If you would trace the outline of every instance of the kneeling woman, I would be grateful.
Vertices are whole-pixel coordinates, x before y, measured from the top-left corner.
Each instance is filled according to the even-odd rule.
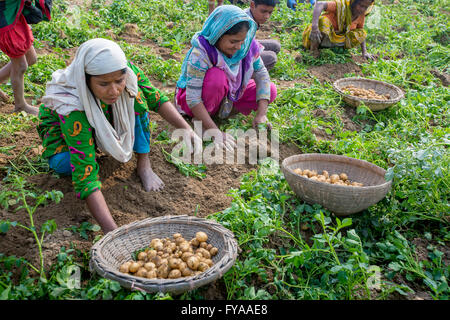
[[[123,163],[131,159],[133,151],[137,153],[137,172],[146,191],[157,190],[163,187],[163,182],[152,170],[148,154],[150,150],[149,110],[156,111],[173,126],[185,129],[190,138],[196,137],[190,126],[180,115],[175,108],[161,92],[152,86],[148,79],[138,67],[127,61],[124,53],[116,43],[105,39],[92,39],[82,44],[77,51],[74,61],[65,69],[58,70],[53,73],[51,82],[47,84],[46,94],[40,107],[38,131],[44,146],[43,157],[48,158],[49,166],[58,173],[71,175],[77,197],[86,200],[88,208],[105,233],[117,228],[102,194],[98,173],[99,167],[95,157],[96,148]]]
[[[275,99],[277,91],[275,85],[271,83],[269,75],[260,56],[262,47],[255,39],[257,24],[241,9],[232,5],[222,5],[214,10],[205,22],[201,31],[196,34],[191,41],[192,47],[185,57],[182,67],[182,73],[177,83],[176,102],[177,106],[182,113],[201,121],[204,129],[218,129],[211,117],[215,115],[223,119],[228,117],[233,111],[248,115],[253,109],[256,113],[252,123],[254,127],[261,123],[268,123],[267,114],[268,105]],[[222,132],[222,141],[215,142],[227,146],[234,146],[234,138]]]
[[[367,52],[366,45],[366,38],[367,34],[364,28],[365,17],[372,9],[374,4],[374,0],[335,0],[333,1],[321,1],[316,3],[313,12],[312,24],[308,25],[303,32],[303,46],[311,51],[312,55],[317,58],[320,54],[319,48],[341,47],[347,49],[361,45],[362,56],[367,59],[372,59],[372,55]],[[325,10],[326,14],[321,15]]]

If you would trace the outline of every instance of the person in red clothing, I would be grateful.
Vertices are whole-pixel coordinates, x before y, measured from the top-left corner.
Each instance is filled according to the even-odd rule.
[[[38,108],[31,106],[26,102],[24,94],[24,75],[28,67],[36,63],[37,59],[36,52],[33,45],[34,38],[31,29],[22,13],[23,9],[26,4],[26,0],[0,0],[0,50],[10,58],[10,61],[0,69],[0,84],[10,79],[13,91],[15,107],[14,112],[24,111],[34,115],[38,114]],[[9,99],[5,93],[0,92],[0,97],[5,100]]]

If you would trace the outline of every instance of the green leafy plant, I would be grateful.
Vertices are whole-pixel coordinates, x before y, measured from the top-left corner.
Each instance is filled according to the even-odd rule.
[[[88,232],[97,232],[101,230],[100,226],[96,224],[91,224],[90,222],[84,221],[86,222],[82,222],[79,226],[71,226],[65,229],[68,230],[69,230],[75,233],[78,233],[83,239],[88,240]]]
[[[38,248],[40,261],[39,268],[29,263],[28,264],[31,268],[39,274],[41,278],[46,279],[44,267],[44,259],[42,251],[42,246],[45,234],[52,234],[57,228],[55,221],[53,219],[44,222],[38,231],[35,225],[33,215],[38,207],[41,205],[45,205],[48,201],[59,202],[63,196],[62,192],[58,191],[46,191],[42,193],[33,192],[26,189],[26,182],[24,178],[19,176],[14,176],[10,178],[12,182],[9,190],[3,190],[0,194],[0,204],[7,210],[10,206],[19,205],[14,209],[17,211],[24,209],[28,216],[29,220],[29,224],[25,224],[15,221],[4,220],[0,221],[0,232],[5,233],[9,230],[10,227],[19,227],[31,232],[36,242]]]

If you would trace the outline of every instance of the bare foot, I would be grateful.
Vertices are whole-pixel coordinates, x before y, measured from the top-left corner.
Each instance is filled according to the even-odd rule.
[[[38,116],[39,112],[39,108],[31,106],[27,104],[23,106],[20,106],[16,105],[14,111],[15,112],[19,112],[24,111],[28,113],[33,115]]]
[[[145,191],[158,191],[164,188],[164,184],[162,180],[160,179],[158,175],[155,174],[151,168],[144,168],[142,169],[138,169],[138,174],[141,179]]]
[[[9,102],[10,98],[6,93],[1,90],[0,91],[0,99],[5,102]]]

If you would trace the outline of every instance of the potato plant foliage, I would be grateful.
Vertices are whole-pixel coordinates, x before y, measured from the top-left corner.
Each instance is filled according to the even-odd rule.
[[[450,60],[448,7],[444,8],[441,1],[423,0],[380,0],[366,22],[368,51],[377,57],[372,62],[356,59],[360,54],[359,47],[345,52],[324,48],[320,59],[314,59],[302,49],[302,31],[312,18],[310,4],[299,4],[296,11],[290,10],[282,0],[271,17],[272,37],[279,38],[282,46],[277,65],[270,73],[272,80],[279,85],[278,97],[268,110],[268,118],[279,132],[281,145],[296,145],[300,153],[318,152],[344,155],[369,161],[387,170],[386,179],[393,179],[392,191],[382,201],[359,214],[340,219],[318,205],[309,205],[297,199],[287,184],[277,162],[268,160],[261,162],[257,169],[241,177],[240,187],[228,191],[232,201],[228,209],[211,214],[208,218],[216,220],[234,233],[242,250],[234,266],[219,280],[225,289],[224,296],[230,299],[412,299],[419,294],[428,299],[449,299],[449,202],[450,194],[449,163],[449,111],[448,68]],[[164,48],[174,57],[187,51],[191,38],[207,17],[207,1],[91,0],[83,8],[66,0],[54,1],[52,22],[37,24],[33,29],[37,50],[46,50],[24,76],[26,96],[36,101],[41,99],[52,71],[65,66],[81,43],[95,37],[114,39],[151,79],[159,82],[163,91],[166,85],[173,85],[179,76],[182,59],[162,57],[156,47]],[[63,246],[51,268],[32,267],[23,258],[0,253],[0,299],[203,299],[207,288],[203,287],[179,296],[127,291],[116,282],[89,273],[89,252]],[[400,87],[406,94],[399,104],[378,112],[372,112],[363,105],[354,110],[346,106],[332,87],[333,73],[326,82],[314,76],[310,69],[353,64],[357,66],[364,77],[388,82]],[[22,204],[30,197],[39,198],[42,193],[19,181],[34,174],[50,172],[43,159],[36,157],[32,159],[19,158],[2,165],[3,177],[0,187],[1,210],[14,210],[20,190]],[[33,116],[1,114],[0,138],[37,122]],[[249,128],[241,116],[223,124],[222,128]],[[0,232],[15,232],[16,222],[0,220]],[[41,206],[52,202],[55,193],[46,193]],[[29,226],[23,226],[34,232],[40,248],[43,243],[38,231]],[[41,232],[52,232],[59,227],[49,222]],[[72,230],[82,230],[85,234],[99,229],[74,226]],[[7,155],[14,145],[0,146],[0,153]],[[128,41],[135,25],[138,31],[137,41]],[[183,168],[204,177],[206,170]],[[3,91],[12,95],[11,84],[0,85]],[[420,242],[425,255],[417,256]],[[348,127],[349,116],[354,127]],[[356,76],[352,71],[344,76]],[[8,61],[2,53],[2,62]]]

